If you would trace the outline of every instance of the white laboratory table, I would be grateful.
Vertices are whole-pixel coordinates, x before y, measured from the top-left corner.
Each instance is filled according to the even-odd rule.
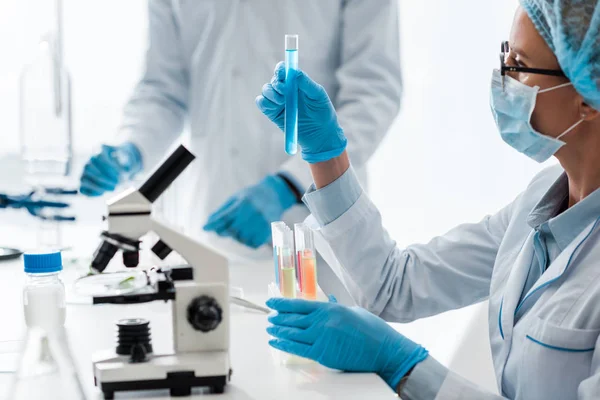
[[[389,399],[397,397],[378,376],[371,374],[354,374],[337,372],[314,364],[290,367],[279,365],[272,356],[265,330],[267,323],[265,315],[232,305],[231,336],[231,355],[233,375],[224,395],[204,395],[200,392],[194,393],[191,398],[217,397],[221,399],[252,400],[311,399],[315,400],[336,399]],[[96,306],[70,303],[67,308],[67,332],[82,382],[90,399],[101,399],[102,395],[93,385],[91,357],[95,351],[112,348],[115,344],[115,321],[122,318],[141,317],[151,320],[152,338],[155,353],[169,351],[172,337],[169,305],[161,302],[136,305],[108,305]],[[24,326],[21,303],[21,291],[24,278],[21,259],[14,261],[0,263],[0,292],[2,329],[0,329],[0,353],[10,347],[10,341],[21,339]],[[243,288],[246,299],[263,303],[267,297],[267,289],[273,265],[267,261],[260,263],[230,266],[231,285]],[[12,218],[7,215],[0,215],[0,245],[33,246],[36,221],[26,216]],[[65,242],[71,241],[77,251],[91,252],[97,243],[98,226],[81,224],[69,227],[65,233]],[[164,391],[117,393],[116,398],[144,398],[153,399],[168,398],[168,392]],[[12,374],[0,373],[0,399],[8,387]],[[66,279],[75,274],[73,265],[66,265],[65,270]],[[4,361],[0,358],[0,370],[6,369],[8,361],[5,354]]]

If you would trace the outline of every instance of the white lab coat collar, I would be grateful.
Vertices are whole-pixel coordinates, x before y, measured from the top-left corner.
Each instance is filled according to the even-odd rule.
[[[523,299],[525,301],[536,292],[542,290],[560,278],[566,271],[569,267],[573,258],[575,258],[580,247],[589,236],[600,221],[600,218],[598,218],[584,229],[555,260],[538,280],[530,289]]]

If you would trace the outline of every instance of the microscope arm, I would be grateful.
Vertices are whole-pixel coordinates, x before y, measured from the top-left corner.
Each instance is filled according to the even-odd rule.
[[[191,265],[193,269],[194,280],[200,283],[221,282],[227,285],[229,272],[227,258],[210,248],[179,232],[151,216],[150,221],[150,230],[154,231],[169,248],[175,251],[185,259],[187,263]]]

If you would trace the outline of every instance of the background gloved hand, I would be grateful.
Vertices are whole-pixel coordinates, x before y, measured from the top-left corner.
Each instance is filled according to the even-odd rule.
[[[133,175],[142,169],[142,160],[140,151],[133,143],[126,143],[120,146],[114,146],[102,145],[102,149],[100,153],[92,157],[85,166],[80,181],[81,181],[80,192],[87,196],[99,196],[108,191],[113,191],[119,183],[126,179],[130,179]]]
[[[12,195],[0,194],[0,208],[25,208],[31,215],[45,220],[64,221],[75,221],[75,217],[48,213],[46,209],[62,209],[70,207],[68,203],[56,201],[50,201],[39,198],[35,198],[36,191],[31,191],[30,193],[23,195]],[[47,189],[46,193],[53,195],[73,195],[78,193],[75,190]]]
[[[266,243],[271,238],[271,222],[280,220],[283,213],[297,202],[296,197],[284,179],[279,176],[268,176],[256,185],[244,189],[230,198],[216,211],[211,215],[203,229],[207,231],[213,231],[224,238],[229,236],[250,247],[257,248]]]
[[[297,77],[299,95],[298,104],[298,142],[302,149],[302,158],[309,163],[323,162],[336,157],[343,153],[346,147],[347,141],[342,129],[338,124],[336,112],[324,88],[309,78],[303,71],[299,70]],[[275,68],[274,75],[270,83],[265,84],[262,89],[262,94],[256,98],[256,104],[262,112],[282,130],[284,129],[285,93],[285,65],[281,61]]]
[[[268,342],[272,347],[296,355],[314,360],[329,368],[355,372],[376,372],[394,391],[404,375],[417,364],[425,359],[428,354],[427,350],[403,336],[381,319],[361,308],[356,307],[350,308],[337,304],[294,299],[274,298],[267,301],[267,306],[277,311],[277,315],[271,315],[268,320],[274,325],[267,327],[267,333],[276,338]]]

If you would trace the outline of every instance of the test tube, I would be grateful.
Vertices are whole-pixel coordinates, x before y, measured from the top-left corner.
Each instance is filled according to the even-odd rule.
[[[287,34],[285,37],[285,66],[286,78],[285,89],[285,111],[284,115],[285,137],[285,150],[287,154],[292,155],[296,154],[297,150],[298,130],[298,88],[296,79],[298,68],[298,35],[293,35]]]
[[[272,237],[273,249],[274,271],[274,278],[277,286],[281,291],[280,272],[280,250],[283,246],[283,242],[282,223],[285,227],[285,223],[279,221],[271,223]]]
[[[308,300],[317,300],[317,274],[316,255],[314,243],[313,231],[304,223],[294,224],[295,241],[297,257],[299,264],[299,278],[302,297]]]
[[[294,238],[292,230],[283,222],[278,221],[271,224],[273,245],[273,254],[275,274],[275,281],[283,297],[292,298],[296,298],[296,270],[294,256]]]
[[[296,282],[295,269],[293,255],[293,251],[290,247],[282,249],[281,256],[282,264],[281,271],[281,292],[283,297],[290,298],[296,298]]]
[[[284,298],[296,298],[296,274],[294,256],[294,236],[292,230],[284,223],[282,227],[283,245],[280,251],[280,263],[281,273],[280,277],[281,283],[281,292]]]

